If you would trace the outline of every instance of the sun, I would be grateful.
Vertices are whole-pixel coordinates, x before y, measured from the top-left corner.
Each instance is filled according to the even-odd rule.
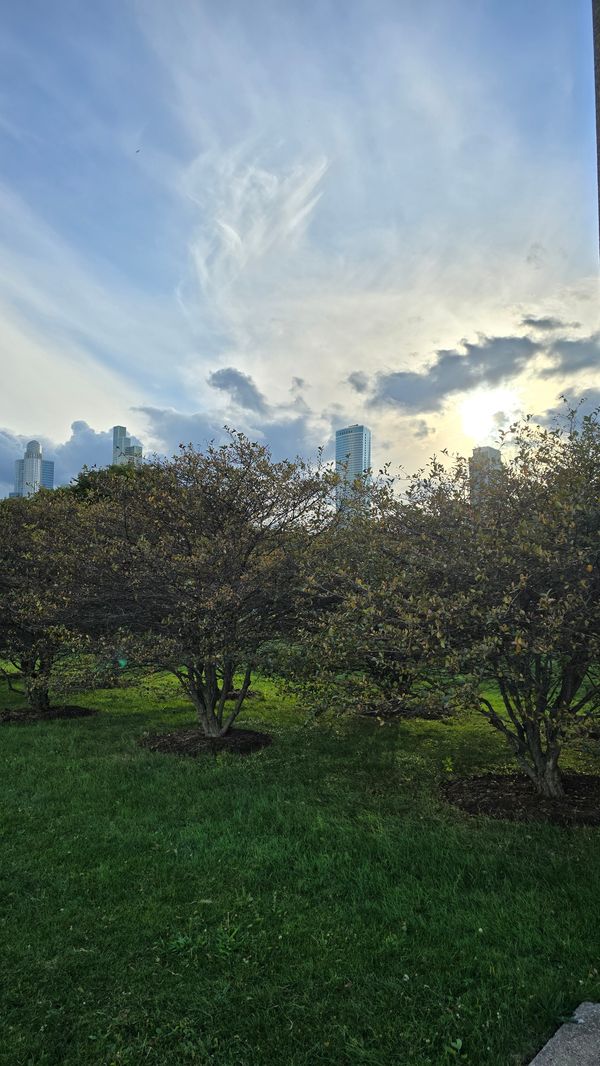
[[[463,431],[469,437],[477,444],[483,443],[497,436],[497,431],[505,427],[518,416],[519,398],[515,390],[507,388],[496,388],[492,389],[482,388],[469,393],[459,405]]]

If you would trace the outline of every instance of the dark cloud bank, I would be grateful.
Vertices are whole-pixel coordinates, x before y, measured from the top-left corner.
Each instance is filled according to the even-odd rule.
[[[213,387],[228,393],[236,404],[243,409],[263,415],[268,414],[269,406],[265,398],[259,390],[250,376],[243,373],[232,367],[228,367],[209,374],[208,383]]]
[[[522,325],[544,332],[547,331],[553,331],[570,328],[578,328],[581,324],[577,322],[567,323],[555,317],[549,316],[545,316],[537,317],[533,315],[529,315],[522,318]]]
[[[482,338],[476,343],[464,342],[464,352],[453,350],[441,350],[437,352],[435,359],[425,371],[400,371],[379,375],[370,401],[372,405],[391,405],[410,411],[439,411],[447,397],[455,393],[464,392],[484,384],[496,385],[522,372],[542,348],[528,337],[498,337],[494,338]]]
[[[430,365],[421,371],[405,370],[379,374],[368,401],[371,406],[389,405],[408,412],[438,412],[449,396],[483,386],[496,386],[506,383],[524,371],[537,356],[543,354],[549,358],[550,364],[538,373],[545,378],[564,376],[586,370],[600,370],[600,332],[589,337],[580,339],[558,338],[549,343],[535,340],[528,336],[491,337],[481,336],[477,342],[463,341],[462,350],[439,350]],[[350,374],[348,380],[359,393],[366,389],[363,373]]]

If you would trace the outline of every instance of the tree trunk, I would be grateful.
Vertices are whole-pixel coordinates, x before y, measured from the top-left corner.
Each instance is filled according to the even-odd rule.
[[[538,791],[543,797],[554,799],[560,799],[564,797],[564,790],[560,772],[558,766],[558,753],[546,755],[545,766],[541,772],[538,770],[535,783]]]
[[[564,798],[564,790],[558,764],[561,752],[561,747],[555,731],[544,748],[539,720],[528,720],[519,722],[515,711],[503,692],[504,702],[515,728],[511,729],[495,710],[491,702],[484,697],[479,697],[480,704],[487,720],[502,733],[509,743],[519,765],[532,782],[539,794],[547,798],[558,799]]]
[[[541,724],[539,720],[525,722],[526,744],[532,764],[529,774],[539,794],[547,798],[559,799],[564,797],[564,790],[558,765],[561,749],[555,738],[548,739],[545,745],[542,740]]]
[[[192,685],[188,686],[186,685],[186,689],[196,709],[198,717],[199,724],[206,737],[218,737],[220,734],[220,725],[214,709],[207,700],[206,695],[196,691]]]
[[[32,710],[41,713],[47,713],[50,709],[50,702],[48,688],[44,681],[38,677],[25,680],[25,686],[28,704]]]
[[[175,671],[177,677],[196,709],[199,723],[205,736],[218,738],[226,735],[238,715],[248,690],[251,680],[251,668],[247,668],[239,695],[231,712],[224,723],[223,716],[226,697],[230,690],[233,682],[234,671],[232,666],[226,663],[223,673],[223,683],[219,686],[216,669],[212,664],[201,671],[195,671],[189,666],[186,673]]]
[[[188,692],[191,697],[197,712],[199,724],[206,737],[219,737],[221,734],[221,725],[216,711],[217,705],[217,694],[205,691],[199,691],[190,685]]]
[[[204,734],[209,737],[217,737],[221,736],[221,728],[217,718],[213,711],[208,710],[199,715],[200,721]]]
[[[206,670],[206,681],[203,676],[205,672],[203,668],[198,669],[192,664],[187,664],[183,670],[172,670],[196,710],[199,725],[206,737],[219,737],[221,730],[219,720],[216,711],[219,695],[215,671]]]
[[[243,683],[233,709],[227,720],[221,729],[221,736],[226,735],[236,719],[240,711],[251,682],[252,672],[251,667],[247,667],[245,673]]]

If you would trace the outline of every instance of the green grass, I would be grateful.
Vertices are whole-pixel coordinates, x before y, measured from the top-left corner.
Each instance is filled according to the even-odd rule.
[[[208,1063],[218,1066],[346,1066],[441,1066],[445,1063],[503,1066],[525,1062],[581,1000],[600,998],[597,929],[600,900],[599,832],[469,819],[439,803],[436,784],[447,772],[474,773],[508,765],[503,745],[484,722],[385,724],[362,720],[344,725],[303,727],[302,714],[265,682],[265,701],[250,704],[244,723],[271,729],[274,745],[254,756],[190,760],[150,754],[136,745],[142,731],[173,727],[193,720],[174,690],[165,702],[135,689],[106,691],[88,699],[103,711],[97,718],[1,728],[0,817],[2,824],[0,1062],[4,1066],[82,1066]],[[599,769],[594,754],[572,756],[588,769]]]

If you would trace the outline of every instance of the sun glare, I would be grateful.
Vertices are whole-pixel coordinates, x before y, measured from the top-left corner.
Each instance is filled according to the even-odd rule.
[[[477,444],[483,443],[496,436],[498,430],[504,427],[516,418],[518,413],[518,397],[514,390],[503,388],[494,389],[479,389],[467,395],[459,405],[463,431],[468,436]]]

